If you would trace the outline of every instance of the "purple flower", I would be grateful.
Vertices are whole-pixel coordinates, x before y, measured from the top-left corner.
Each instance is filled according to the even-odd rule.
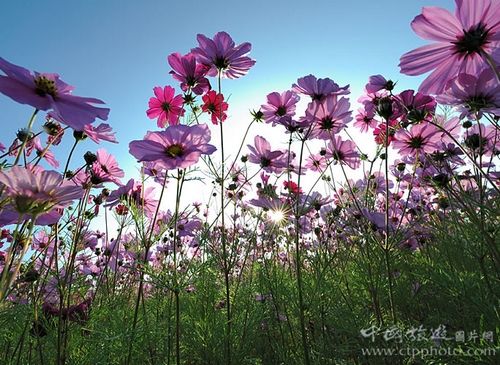
[[[246,55],[251,51],[251,44],[246,42],[236,46],[230,35],[225,32],[218,32],[212,40],[201,34],[196,35],[200,47],[192,49],[192,52],[200,63],[211,67],[206,75],[215,76],[220,72],[222,77],[226,77],[232,79],[238,78],[245,75],[256,62]]]
[[[148,132],[143,140],[138,140],[132,141],[129,145],[130,153],[140,161],[155,162],[159,165],[168,170],[186,168],[198,162],[202,154],[212,154],[216,150],[215,146],[208,144],[211,137],[210,130],[206,124],[192,126],[180,125],[171,126],[164,131],[156,132]]]
[[[498,49],[500,37],[500,23],[497,18],[500,13],[500,2],[489,0],[455,0],[457,7],[454,16],[447,10],[437,7],[424,7],[421,14],[414,19],[410,25],[420,37],[437,42],[416,49],[403,55],[400,60],[401,72],[408,75],[420,75],[429,71],[434,70],[424,81],[418,91],[428,94],[441,94],[448,81],[461,73],[475,75],[480,70],[488,66],[484,57],[485,53],[493,57],[498,65],[500,61],[500,53],[493,51]]]
[[[106,120],[109,113],[109,109],[94,106],[93,104],[104,104],[104,102],[98,99],[76,96],[72,95],[73,87],[67,84],[60,79],[58,74],[52,73],[40,73],[36,72],[32,73],[26,69],[12,64],[0,57],[0,68],[7,76],[0,75],[0,92],[6,95],[17,102],[30,105],[37,109],[46,111],[53,110],[55,116],[60,116],[60,119],[56,119],[76,130],[82,130],[86,124],[90,124],[97,118]]]
[[[274,124],[284,117],[293,117],[295,114],[296,105],[299,100],[299,96],[291,91],[286,91],[280,94],[277,92],[273,92],[267,95],[267,104],[263,104],[261,107],[264,119],[268,123],[272,123]]]
[[[305,113],[304,120],[314,123],[310,135],[311,138],[330,140],[333,135],[341,131],[352,118],[350,109],[350,104],[348,99],[343,97],[338,100],[336,95],[331,95],[320,101],[314,101],[310,103]]]
[[[448,105],[457,106],[461,114],[461,118],[467,117],[471,119],[476,119],[477,115],[480,119],[484,111],[500,117],[500,85],[491,69],[487,68],[482,71],[477,77],[473,75],[465,74],[461,74],[449,82],[446,90],[437,98],[439,102]]]
[[[403,120],[415,123],[432,120],[437,104],[435,99],[431,96],[420,93],[413,90],[405,90],[395,97],[396,106],[399,110],[399,115],[401,115]]]
[[[321,100],[330,95],[345,95],[349,94],[349,85],[341,87],[336,83],[332,80],[328,78],[321,78],[317,79],[314,75],[311,74],[298,79],[296,84],[292,84],[292,90],[296,92],[296,93],[308,95],[314,100]]]
[[[5,186],[5,195],[10,198],[10,203],[13,209],[20,214],[26,214],[32,216],[43,214],[58,208],[62,208],[70,204],[73,200],[81,198],[83,192],[81,188],[63,180],[63,176],[55,171],[43,171],[34,173],[29,168],[15,166],[6,171],[0,171],[0,183]]]
[[[378,92],[376,91],[385,90],[391,90],[394,88],[394,84],[391,80],[387,80],[381,75],[374,75],[369,77],[369,81],[366,85],[365,88],[367,93],[372,94]]]
[[[437,143],[441,140],[440,137],[441,132],[434,125],[427,123],[422,123],[415,125],[413,125],[409,131],[402,129],[398,130],[395,136],[395,140],[393,143],[394,148],[398,149],[400,154],[403,156],[410,155],[430,153],[434,152],[438,147]]]
[[[266,139],[260,136],[255,136],[254,141],[254,146],[250,145],[248,147],[252,153],[248,156],[248,160],[252,163],[258,164],[265,171],[269,173],[276,172],[274,173],[279,173],[288,166],[288,158],[287,153],[277,150],[272,151],[270,144]]]
[[[168,56],[168,62],[173,70],[169,72],[174,79],[181,82],[180,86],[183,91],[186,92],[190,90],[197,95],[201,95],[210,89],[210,84],[207,78],[205,77],[210,68],[211,67],[196,62],[196,55],[189,53],[183,56],[178,53],[173,53]]]
[[[353,169],[357,169],[360,165],[360,159],[359,154],[356,150],[355,143],[349,140],[345,141],[339,136],[333,136],[330,140],[326,150],[326,157],[335,160],[335,163],[345,164],[346,165]]]

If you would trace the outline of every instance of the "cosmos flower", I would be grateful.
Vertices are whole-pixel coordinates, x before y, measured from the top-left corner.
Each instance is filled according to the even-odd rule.
[[[171,126],[164,131],[156,132],[148,132],[143,140],[136,140],[129,143],[129,152],[139,161],[152,161],[168,170],[179,169],[186,168],[195,164],[203,154],[211,154],[216,151],[215,146],[207,143],[210,141],[211,135],[208,126],[204,124],[191,126],[181,125]]]
[[[398,110],[396,113],[401,119],[403,121],[410,123],[419,123],[419,122],[432,120],[437,104],[435,99],[431,96],[420,93],[413,90],[406,90],[395,96],[395,105]]]
[[[367,93],[372,94],[377,92],[381,90],[386,90],[390,91],[394,88],[394,84],[395,83],[390,80],[384,79],[386,78],[381,75],[374,75],[369,77],[369,82],[366,84],[365,89]]]
[[[366,132],[370,129],[371,129],[375,128],[378,122],[375,118],[375,113],[373,107],[370,112],[363,108],[359,108],[357,113],[355,117],[355,122],[352,124],[356,127],[359,128],[362,133]]]
[[[47,111],[52,110],[62,117],[60,121],[65,124],[76,130],[82,130],[85,124],[93,123],[96,118],[104,120],[108,118],[109,108],[96,107],[95,104],[105,104],[101,100],[93,98],[74,96],[72,92],[74,88],[61,80],[58,74],[52,73],[40,73],[36,72],[32,73],[26,69],[10,63],[4,59],[0,57],[0,68],[5,74],[5,76],[0,75],[0,92],[6,95],[12,99],[22,104],[28,104],[39,110]]]
[[[272,123],[274,124],[284,117],[293,117],[295,114],[296,105],[299,100],[299,96],[291,91],[286,91],[282,93],[274,92],[267,95],[267,103],[261,106],[261,110],[263,114],[264,120],[268,123]]]
[[[337,95],[331,95],[320,101],[314,101],[310,103],[305,113],[304,119],[314,124],[309,137],[314,138],[328,140],[335,134],[341,131],[352,118],[350,109],[350,104],[348,99],[343,97],[337,100]]]
[[[386,132],[388,128],[388,134],[387,141],[389,146],[394,139],[394,134],[395,134],[398,127],[398,121],[396,120],[391,120],[390,119],[389,124],[387,129],[387,123],[383,122],[381,123],[374,129],[373,134],[375,137],[375,141],[377,144],[385,146],[386,140]]]
[[[420,37],[437,42],[432,44],[420,47],[403,55],[400,60],[401,72],[408,75],[420,75],[432,70],[434,71],[421,83],[419,91],[426,94],[441,94],[448,81],[461,73],[476,75],[478,71],[488,66],[484,54],[492,56],[495,60],[496,64],[500,63],[500,52],[492,52],[500,46],[500,23],[497,18],[500,11],[500,2],[493,0],[455,0],[457,7],[454,16],[446,9],[435,7],[424,7],[421,14],[414,19],[411,24],[412,28]]]
[[[158,203],[158,199],[155,198],[154,187],[149,187],[144,189],[143,185],[131,178],[126,184],[111,192],[107,199],[106,206],[117,206],[121,201],[134,206],[139,210],[144,212],[147,217],[152,217],[156,210]]]
[[[91,181],[94,185],[98,185],[105,182],[113,182],[120,186],[121,184],[120,178],[124,177],[124,171],[120,169],[117,162],[115,158],[104,149],[98,149],[96,153],[96,161],[92,163],[91,170]]]
[[[151,119],[157,118],[157,123],[158,127],[163,128],[168,124],[171,125],[175,125],[179,124],[179,118],[184,115],[183,103],[184,101],[182,95],[175,96],[175,89],[170,86],[165,86],[164,88],[158,87],[154,87],[154,91],[155,97],[151,97],[149,101],[149,108],[146,112],[148,117]]]
[[[58,208],[62,208],[70,204],[76,199],[81,198],[83,192],[81,188],[73,184],[63,180],[62,175],[55,171],[40,171],[34,172],[28,168],[17,166],[13,166],[10,170],[0,171],[0,183],[4,185],[5,189],[4,194],[10,198],[10,203],[13,209],[20,215],[24,215],[31,217],[46,213]]]
[[[224,98],[223,94],[217,94],[214,90],[210,90],[204,95],[203,95],[202,99],[204,103],[202,106],[202,111],[211,114],[211,120],[214,125],[217,125],[219,121],[223,122],[227,117],[225,112],[228,108],[228,103],[224,102]]]
[[[252,153],[248,156],[248,160],[252,163],[258,164],[265,171],[269,173],[273,172],[278,173],[282,171],[288,166],[288,160],[287,155],[284,151],[276,150],[272,151],[270,143],[263,137],[259,136],[255,136],[254,141],[254,146],[250,145],[248,147]]]
[[[114,143],[118,143],[115,136],[115,132],[113,132],[112,127],[108,124],[102,123],[95,127],[91,124],[86,125],[83,130],[86,136],[87,136],[98,145],[100,141],[106,141]]]
[[[251,44],[246,42],[236,46],[230,35],[225,32],[217,32],[212,40],[201,34],[197,35],[199,46],[191,51],[200,63],[209,67],[208,76],[215,76],[220,72],[222,77],[234,79],[244,76],[256,62],[246,55],[251,51]]]
[[[59,163],[55,157],[54,153],[47,148],[43,146],[42,145],[39,137],[35,137],[30,145],[36,152],[37,156],[44,159],[49,165],[55,168],[59,168]]]
[[[332,95],[346,95],[350,93],[349,89],[349,85],[341,87],[336,83],[332,80],[328,78],[318,78],[311,74],[298,79],[296,84],[292,84],[292,90],[297,93],[302,94],[310,96],[312,100],[316,100],[321,101],[327,96]]]
[[[353,169],[357,169],[360,165],[361,160],[359,154],[356,150],[356,147],[353,141],[348,140],[344,141],[340,136],[333,136],[328,144],[325,157],[333,159],[336,163],[344,164],[348,166]]]
[[[450,81],[444,93],[437,98],[439,102],[443,104],[456,106],[461,113],[460,118],[468,118],[472,119],[481,118],[483,113],[485,112],[500,116],[500,85],[491,69],[488,68],[481,71],[478,76],[462,73]]]
[[[195,95],[200,95],[211,89],[210,88],[210,84],[207,78],[205,77],[210,68],[209,66],[198,63],[194,54],[190,53],[183,55],[177,53],[173,53],[168,56],[168,62],[172,69],[169,73],[171,74],[173,78],[180,82],[180,86],[183,91],[187,93],[190,89]]]
[[[438,147],[437,143],[440,141],[440,136],[441,132],[434,126],[428,123],[419,123],[421,124],[412,125],[409,130],[401,129],[395,134],[395,139],[392,146],[403,156],[410,155],[430,153],[434,152]]]

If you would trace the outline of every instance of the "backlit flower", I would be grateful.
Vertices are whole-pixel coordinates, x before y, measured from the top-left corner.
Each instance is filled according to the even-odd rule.
[[[203,154],[212,154],[217,149],[209,143],[211,136],[208,126],[204,124],[191,126],[181,125],[172,126],[163,131],[157,132],[148,132],[143,140],[138,140],[132,141],[129,145],[130,153],[139,161],[149,161],[155,162],[159,165],[168,170],[186,168],[195,164]]]
[[[168,62],[173,70],[169,72],[173,78],[179,81],[181,89],[185,92],[190,90],[199,96],[210,89],[210,84],[207,78],[205,77],[210,68],[209,66],[198,63],[194,54],[190,53],[183,56],[178,53],[173,53],[168,56]]]
[[[26,69],[12,64],[0,57],[0,68],[5,74],[5,76],[0,75],[0,92],[6,95],[17,102],[30,105],[37,109],[46,111],[52,110],[62,117],[61,122],[77,130],[81,130],[85,124],[93,123],[96,118],[104,120],[108,118],[109,108],[96,107],[95,104],[105,104],[99,99],[75,96],[72,92],[74,88],[61,80],[58,74],[52,73],[40,73],[36,72],[32,73]]]
[[[211,120],[213,124],[217,125],[219,121],[224,121],[227,117],[225,112],[228,108],[228,103],[224,102],[224,98],[223,94],[218,94],[213,90],[206,93],[202,98],[204,103],[202,106],[202,111],[211,114]]]
[[[500,61],[500,52],[492,52],[500,46],[500,23],[498,19],[500,12],[500,2],[493,0],[456,0],[457,7],[454,16],[446,9],[435,7],[424,7],[421,14],[414,19],[411,24],[412,28],[420,37],[437,42],[432,44],[420,47],[403,55],[400,61],[401,72],[408,75],[420,75],[433,70],[420,86],[419,91],[428,94],[440,94],[444,89],[448,81],[461,73],[476,75],[478,71],[488,66],[484,54],[488,54],[494,58],[498,65]]]
[[[182,95],[175,96],[175,89],[170,86],[165,86],[164,88],[158,87],[154,87],[154,91],[155,97],[150,98],[149,103],[149,108],[146,112],[148,117],[151,119],[157,118],[157,123],[158,127],[163,128],[168,124],[171,125],[175,125],[179,124],[179,118],[184,115],[183,103],[184,101]]]
[[[217,32],[212,40],[201,34],[197,36],[199,47],[192,49],[192,53],[196,55],[198,62],[209,67],[208,76],[215,76],[220,72],[222,77],[226,77],[230,79],[238,78],[245,75],[256,62],[246,55],[251,51],[251,44],[246,42],[236,46],[230,35],[225,32]]]
[[[263,114],[264,120],[268,123],[273,123],[273,124],[283,117],[293,117],[295,114],[296,105],[299,100],[298,95],[291,91],[286,91],[282,93],[274,92],[267,95],[267,103],[261,106],[261,110]]]

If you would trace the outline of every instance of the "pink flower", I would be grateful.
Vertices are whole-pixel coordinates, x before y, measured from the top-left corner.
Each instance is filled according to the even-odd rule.
[[[304,120],[314,123],[310,135],[311,138],[315,138],[328,140],[335,134],[341,131],[352,118],[350,109],[350,104],[348,99],[343,97],[338,100],[336,95],[331,95],[320,101],[314,101],[310,103],[305,113]]]
[[[440,136],[441,132],[434,126],[428,123],[419,123],[421,124],[412,125],[410,130],[400,129],[395,135],[395,139],[393,143],[393,147],[398,150],[402,156],[431,153],[438,149],[437,143],[440,141]]]
[[[360,159],[359,154],[356,150],[356,146],[353,142],[349,140],[343,141],[340,136],[333,136],[328,144],[325,157],[334,159],[336,163],[344,164],[348,166],[353,169],[357,169],[360,165]]]
[[[204,103],[202,106],[202,111],[211,114],[211,120],[213,124],[217,125],[219,121],[224,121],[227,117],[225,112],[228,108],[228,103],[224,102],[224,98],[223,94],[218,94],[213,90],[206,93],[202,98]]]
[[[349,85],[341,87],[336,83],[332,80],[328,78],[318,78],[311,74],[298,79],[296,84],[292,84],[292,90],[297,93],[306,95],[310,96],[313,100],[317,100],[322,101],[326,96],[333,95],[345,95],[349,94]]]
[[[500,116],[500,85],[491,69],[487,68],[480,72],[478,76],[466,74],[460,74],[449,82],[446,90],[438,97],[438,101],[443,104],[456,106],[461,112],[461,118],[467,117],[471,119],[481,118],[483,113],[485,112]]]
[[[156,163],[166,169],[170,170],[186,168],[195,164],[203,154],[212,154],[216,150],[215,146],[207,143],[210,141],[211,135],[207,125],[203,124],[191,126],[181,125],[171,126],[164,131],[156,132],[148,132],[143,140],[138,140],[132,141],[129,145],[130,153],[140,161],[151,161]]]
[[[46,111],[51,109],[63,118],[59,121],[77,130],[82,130],[84,125],[92,123],[97,118],[106,120],[109,113],[109,109],[94,106],[94,104],[104,104],[104,102],[98,99],[76,96],[72,95],[73,87],[67,84],[60,79],[58,74],[52,73],[40,73],[36,72],[32,73],[26,69],[10,63],[2,58],[0,58],[0,68],[7,76],[0,75],[0,92],[6,95],[17,102],[30,105],[37,109]]]
[[[105,182],[113,182],[118,185],[122,185],[121,184],[120,178],[124,177],[124,173],[122,169],[120,169],[117,162],[115,158],[104,149],[99,149],[96,153],[96,161],[92,163],[91,172],[91,181],[94,185],[98,185]]]
[[[268,123],[274,123],[278,122],[281,118],[286,117],[293,117],[295,114],[296,105],[299,100],[298,95],[291,91],[286,91],[280,94],[277,92],[273,92],[267,95],[267,104],[263,104],[261,107],[264,119]]]
[[[217,32],[212,40],[201,34],[197,35],[199,46],[191,51],[197,58],[198,62],[209,67],[208,76],[215,76],[220,72],[222,77],[226,77],[230,79],[238,78],[245,75],[256,62],[247,56],[251,49],[251,44],[246,42],[236,46],[231,37],[225,32]]]
[[[488,54],[494,58],[497,64],[500,63],[500,53],[493,51],[499,47],[500,35],[500,23],[497,18],[500,13],[500,2],[493,0],[455,0],[457,5],[455,15],[444,9],[436,7],[424,7],[421,14],[414,19],[410,25],[420,37],[437,42],[416,49],[403,55],[400,61],[401,72],[408,75],[420,75],[429,71],[434,70],[424,81],[418,91],[428,94],[441,94],[448,81],[461,73],[476,75],[478,71],[488,66],[483,54]]]
[[[39,137],[35,137],[32,142],[32,146],[36,152],[37,156],[42,158],[51,166],[55,168],[59,168],[59,163],[55,157],[54,153],[47,148],[42,146],[41,142]]]
[[[254,141],[254,146],[248,144],[248,147],[252,153],[248,156],[248,160],[252,163],[258,164],[265,172],[272,173],[272,172],[279,173],[288,166],[288,158],[287,153],[277,150],[272,151],[270,143],[263,137],[259,136],[255,136]]]
[[[175,90],[170,86],[165,86],[164,88],[158,87],[154,87],[154,93],[156,97],[152,97],[149,101],[149,108],[146,112],[148,117],[151,119],[157,118],[157,124],[159,128],[164,128],[168,122],[169,125],[175,125],[179,124],[179,118],[184,115],[183,102],[183,97],[180,95],[175,96]]]
[[[197,63],[195,54],[189,53],[183,56],[178,53],[173,53],[168,56],[168,62],[173,70],[169,72],[173,78],[181,82],[180,86],[184,92],[188,92],[190,90],[199,96],[210,89],[210,84],[207,78],[205,77],[210,68],[209,66]]]
[[[395,104],[398,111],[398,116],[402,117],[402,120],[412,123],[417,123],[426,120],[432,120],[437,104],[435,99],[431,96],[420,93],[413,90],[405,90],[395,97]]]
[[[386,137],[387,125],[385,122],[382,122],[374,129],[373,134],[375,137],[375,141],[377,144],[385,146],[386,141]],[[398,121],[396,120],[391,120],[389,121],[388,134],[387,140],[389,146],[394,139],[394,135],[396,132],[398,125]]]
[[[375,128],[378,122],[375,118],[374,108],[371,108],[371,111],[367,111],[367,110],[363,108],[359,108],[361,109],[358,109],[358,114],[356,114],[355,119],[354,126],[360,129],[361,132],[366,132],[370,129]]]
[[[63,176],[55,171],[47,171],[33,172],[26,167],[15,166],[10,169],[5,171],[0,171],[0,183],[5,186],[5,195],[10,198],[10,203],[14,210],[20,214],[30,217],[51,211],[58,208],[62,208],[70,204],[76,199],[80,199],[83,192],[81,188],[63,180]]]
[[[84,127],[84,131],[85,135],[89,137],[93,142],[98,143],[102,140],[114,143],[118,143],[115,137],[115,133],[112,129],[110,125],[102,123],[95,127],[89,124]]]
[[[116,206],[121,202],[125,202],[129,205],[133,205],[140,210],[144,212],[147,217],[152,217],[156,210],[159,201],[155,198],[154,189],[152,186],[144,189],[143,185],[131,178],[126,184],[111,192],[107,200],[106,206]]]
[[[327,166],[327,162],[324,156],[325,155],[317,154],[311,154],[306,160],[306,162],[304,166],[307,170],[318,172],[323,172]]]

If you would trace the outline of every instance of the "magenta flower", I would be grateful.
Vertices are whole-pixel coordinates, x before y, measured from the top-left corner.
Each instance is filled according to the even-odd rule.
[[[497,18],[500,13],[500,2],[493,0],[456,0],[457,8],[454,16],[447,10],[436,7],[424,7],[421,14],[414,19],[411,24],[412,28],[420,37],[437,42],[416,49],[403,55],[400,60],[401,72],[408,75],[420,75],[429,71],[434,70],[424,81],[418,91],[428,94],[441,94],[448,81],[461,73],[476,75],[478,71],[488,66],[484,54],[488,54],[493,57],[497,64],[500,63],[500,52],[494,52],[500,45],[500,23]]]
[[[295,114],[296,105],[299,100],[300,99],[298,95],[291,91],[286,91],[280,94],[277,92],[273,92],[267,95],[267,104],[263,104],[261,107],[264,119],[268,123],[272,123],[274,124],[284,117],[293,117]]]
[[[91,181],[94,185],[98,185],[105,182],[113,182],[118,185],[122,185],[120,179],[120,178],[124,177],[124,173],[122,169],[120,169],[117,162],[115,158],[104,149],[99,149],[96,153],[96,161],[92,163],[91,171]]]
[[[183,56],[178,53],[173,53],[168,56],[168,62],[173,70],[169,72],[173,78],[180,82],[180,86],[183,91],[187,92],[190,90],[197,95],[201,95],[210,89],[210,84],[207,78],[205,77],[210,68],[209,66],[197,63],[195,54],[189,53]]]
[[[330,141],[327,147],[325,157],[334,159],[333,160],[337,163],[343,164],[348,166],[353,169],[357,169],[360,165],[361,160],[355,146],[354,142],[348,140],[344,141],[340,136],[333,136]]]
[[[246,42],[236,46],[231,37],[225,32],[217,32],[212,40],[201,34],[196,35],[200,47],[192,49],[192,52],[200,63],[209,67],[208,76],[215,76],[220,72],[222,77],[226,77],[230,79],[238,78],[245,75],[256,62],[246,55],[251,51],[251,44]]]
[[[314,75],[311,74],[298,79],[296,84],[292,84],[292,90],[297,93],[302,94],[308,95],[314,100],[323,100],[326,96],[333,95],[346,95],[350,93],[349,89],[349,85],[341,87],[336,83],[332,80],[328,78],[321,78],[317,79]]]
[[[314,101],[310,103],[305,113],[304,119],[314,124],[309,136],[313,138],[328,140],[335,134],[341,131],[352,118],[350,109],[350,104],[348,99],[343,97],[338,100],[336,95],[331,95],[320,101]]]
[[[98,144],[101,140],[110,142],[114,143],[118,143],[116,139],[115,134],[112,129],[110,125],[102,123],[95,127],[89,124],[84,127],[84,131],[85,135],[89,137],[93,141]]]
[[[67,84],[60,79],[58,74],[52,73],[40,73],[36,72],[32,73],[26,69],[12,64],[0,57],[0,69],[4,72],[6,76],[0,75],[0,92],[6,95],[12,99],[22,104],[28,104],[39,110],[52,110],[62,117],[61,122],[77,130],[82,130],[84,125],[92,123],[97,118],[106,120],[109,113],[109,109],[94,106],[94,104],[104,104],[104,102],[98,99],[76,96],[72,95],[73,87]]]
[[[260,136],[255,136],[254,141],[254,146],[250,145],[248,147],[252,153],[248,156],[248,160],[252,163],[258,164],[265,171],[269,173],[276,172],[274,173],[279,173],[288,166],[288,157],[287,153],[279,150],[272,151],[270,143],[264,138]]]
[[[156,97],[149,98],[149,108],[146,112],[148,117],[151,119],[157,118],[157,124],[159,128],[164,128],[168,122],[169,125],[175,125],[179,124],[179,118],[184,115],[183,103],[184,101],[182,95],[175,96],[175,90],[170,86],[165,86],[164,88],[158,87],[154,87],[154,93]]]
[[[190,126],[182,125],[171,126],[164,131],[156,132],[148,132],[143,140],[138,140],[132,141],[129,145],[130,153],[140,161],[152,161],[166,169],[170,170],[186,168],[195,164],[203,154],[212,154],[216,150],[215,146],[208,144],[211,137],[210,130],[206,124]]]
[[[420,124],[412,125],[410,130],[400,129],[395,135],[395,139],[393,143],[393,147],[398,150],[402,156],[430,153],[431,153],[438,149],[437,143],[441,140],[440,135],[442,132],[430,123],[421,123]]]
[[[461,118],[467,117],[471,119],[481,118],[483,113],[485,112],[500,116],[500,85],[491,69],[485,69],[477,76],[466,74],[461,74],[449,82],[446,90],[438,97],[438,101],[443,104],[456,106],[461,113]]]
[[[5,171],[0,171],[0,183],[4,185],[5,189],[4,194],[10,198],[10,203],[12,207],[17,213],[29,217],[38,216],[49,212],[55,209],[64,207],[70,204],[76,199],[80,199],[83,192],[81,188],[63,180],[63,176],[55,171],[37,171],[36,173],[27,168],[18,166],[14,166],[10,169]]]
[[[211,114],[211,120],[214,125],[217,125],[219,121],[222,122],[227,118],[226,112],[228,108],[228,103],[224,102],[224,98],[223,94],[217,94],[214,90],[210,90],[204,95],[203,95],[202,99],[204,103],[202,106],[202,111]]]

